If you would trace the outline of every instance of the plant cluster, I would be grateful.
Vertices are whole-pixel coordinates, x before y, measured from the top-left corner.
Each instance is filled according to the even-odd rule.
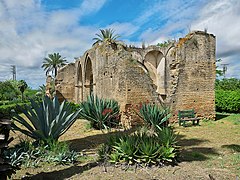
[[[239,113],[240,111],[240,80],[233,78],[229,78],[231,79],[226,79],[218,80],[217,78],[215,85],[215,90],[216,88],[215,94],[215,98],[216,110],[220,112],[226,112],[235,113]]]
[[[222,112],[239,113],[240,111],[240,90],[236,91],[232,91],[226,90],[228,91],[222,90],[216,90],[215,93],[215,99],[216,109],[218,112]]]
[[[50,163],[63,164],[67,164],[76,162],[79,156],[78,152],[72,151],[70,150],[68,144],[65,143],[52,140],[48,140],[36,142],[33,143],[25,140],[26,141],[22,141],[18,144],[12,148],[7,151],[6,151],[4,155],[6,159],[8,159],[11,165],[15,166],[36,167],[45,162]]]
[[[167,47],[174,42],[170,41],[172,40],[168,40],[161,43],[158,43],[157,46],[162,47]]]
[[[21,112],[19,108],[17,107],[19,107],[23,108],[25,105],[29,105],[30,104],[29,102],[19,103],[15,104],[17,103],[12,103],[11,101],[5,105],[0,105],[0,113],[3,117],[7,118],[5,117],[12,117],[10,116],[14,113],[12,112],[19,113]]]
[[[98,37],[93,38],[94,42],[95,40],[94,44],[99,43],[106,42],[113,43],[117,41],[117,39],[121,36],[119,35],[114,33],[116,32],[112,29],[110,28],[108,29],[100,29],[100,34],[94,34]]]
[[[216,80],[215,85],[215,89],[217,90],[232,91],[236,91],[240,90],[240,80],[235,78],[228,78],[230,79],[225,78],[221,80],[217,79]]]
[[[93,128],[102,130],[103,129],[109,129],[113,127],[116,127],[119,123],[119,106],[117,101],[109,99],[103,99],[96,97],[98,96],[90,95],[87,99],[87,101],[82,102],[80,105],[81,112],[80,113],[80,118],[85,119],[90,121]]]
[[[140,106],[139,115],[144,121],[145,125],[139,130],[133,134],[127,135],[116,135],[110,138],[107,143],[102,146],[99,151],[99,155],[101,160],[106,161],[113,163],[125,163],[129,165],[135,164],[156,165],[161,165],[167,162],[173,162],[175,159],[177,154],[176,137],[173,132],[172,128],[167,126],[167,122],[170,115],[167,109],[158,107],[157,105],[145,104]]]
[[[8,152],[8,144],[14,139],[12,138],[9,139],[9,133],[11,121],[9,120],[3,119],[2,120],[0,116],[0,136],[1,134],[0,143],[0,179],[7,179],[7,176],[10,180],[11,175],[16,173],[14,172],[19,168],[15,166],[12,166],[8,159],[4,158],[4,154],[7,150]]]
[[[159,107],[160,106],[145,103],[143,104],[142,104],[140,109],[139,112],[139,116],[143,119],[145,124],[150,128],[151,128],[155,129],[153,130],[160,129],[168,124],[168,119],[169,119],[171,115],[170,116],[169,111],[167,108]]]
[[[0,98],[1,102],[3,100],[13,100],[17,98],[20,93],[21,92],[17,89],[19,88],[14,87],[14,83],[13,85],[12,81],[7,81],[1,82],[0,80]]]
[[[76,111],[78,112],[72,113],[71,107],[64,101],[61,105],[56,96],[52,101],[49,97],[45,96],[43,99],[43,101],[38,103],[32,100],[31,101],[31,106],[24,105],[24,108],[18,107],[21,111],[27,118],[28,120],[24,119],[23,117],[16,113],[13,119],[17,122],[25,128],[23,128],[15,123],[12,125],[14,129],[19,131],[28,136],[38,141],[41,140],[45,141],[49,139],[58,140],[58,138],[68,130],[75,121],[78,115],[81,110]]]
[[[116,164],[118,163],[122,163],[130,165],[135,164],[143,164],[147,166],[156,165],[161,165],[165,163],[175,162],[174,161],[177,155],[176,137],[173,132],[173,130],[169,127],[165,128],[159,129],[154,132],[149,131],[147,128],[140,130],[133,134],[129,135],[116,135],[109,138],[108,142],[103,145],[99,150],[99,155],[101,160]]]

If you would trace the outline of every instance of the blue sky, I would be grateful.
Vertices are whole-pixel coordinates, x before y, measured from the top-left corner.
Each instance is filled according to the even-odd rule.
[[[147,44],[155,44],[170,39],[177,39],[186,35],[189,31],[206,29],[217,37],[217,58],[221,58],[223,63],[228,63],[227,77],[233,77],[240,78],[240,34],[240,0],[125,0],[0,0],[0,80],[11,79],[11,65],[17,65],[17,80],[24,79],[31,87],[36,88],[45,83],[45,74],[41,66],[43,59],[48,53],[58,52],[70,62],[74,62],[74,57],[80,57],[87,49],[91,48],[93,38],[100,28],[113,28],[117,33],[121,35],[121,40],[128,44],[140,46],[143,41]]]

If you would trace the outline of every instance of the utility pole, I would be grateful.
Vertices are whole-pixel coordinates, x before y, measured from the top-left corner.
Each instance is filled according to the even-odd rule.
[[[11,68],[13,76],[13,80],[16,80],[16,66],[15,65],[11,65]]]
[[[224,79],[226,77],[227,67],[229,64],[221,64],[223,67],[223,71]]]

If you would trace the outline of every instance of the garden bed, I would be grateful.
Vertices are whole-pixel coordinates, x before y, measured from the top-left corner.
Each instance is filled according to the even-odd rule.
[[[218,179],[236,179],[236,176],[240,177],[240,115],[234,114],[230,115],[222,114],[218,114],[218,121],[202,121],[201,126],[179,127],[176,125],[175,129],[179,134],[179,143],[181,146],[181,154],[179,158],[180,163],[176,166],[166,166],[161,168],[155,167],[138,167],[137,169],[133,166],[128,168],[124,166],[105,166],[105,167],[97,162],[97,148],[106,141],[110,134],[115,132],[107,133],[102,133],[102,131],[89,129],[89,122],[82,120],[77,120],[73,125],[59,140],[69,142],[71,148],[79,152],[83,155],[80,159],[79,163],[72,165],[65,166],[61,165],[53,166],[49,164],[45,164],[41,167],[33,168],[23,168],[16,173],[11,179],[19,179],[23,178],[30,179],[99,179],[207,179],[211,177]],[[15,144],[17,141],[18,134],[13,134],[15,137]]]

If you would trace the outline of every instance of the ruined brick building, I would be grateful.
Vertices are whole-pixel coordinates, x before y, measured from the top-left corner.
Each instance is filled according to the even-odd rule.
[[[147,101],[158,104],[164,104],[170,107],[174,118],[179,110],[189,109],[194,108],[198,116],[202,117],[211,118],[215,118],[215,95],[214,91],[215,73],[216,67],[215,62],[215,36],[201,31],[190,32],[185,38],[180,38],[178,42],[172,42],[163,47],[157,46],[151,46],[139,48],[134,47],[130,47],[120,43],[107,43],[97,44],[83,54],[75,63],[71,63],[60,69],[56,78],[56,90],[58,97],[64,99],[78,103],[85,100],[92,93],[97,95],[98,97],[115,99],[119,102],[121,111],[125,111],[129,106]]]

